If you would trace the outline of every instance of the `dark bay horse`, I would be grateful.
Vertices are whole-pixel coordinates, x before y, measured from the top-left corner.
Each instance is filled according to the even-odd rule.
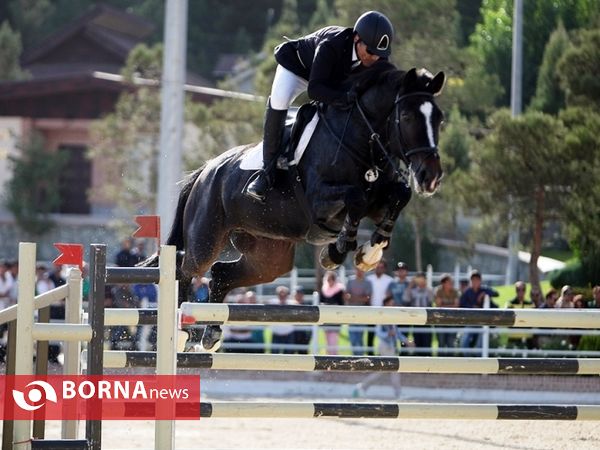
[[[218,156],[190,175],[183,183],[174,222],[167,243],[184,252],[178,275],[182,292],[187,292],[191,277],[203,275],[210,267],[212,279],[209,302],[222,302],[229,290],[269,282],[293,269],[295,244],[304,241],[314,244],[328,244],[321,258],[324,267],[335,268],[343,262],[348,252],[355,250],[357,230],[362,218],[367,217],[374,221],[376,228],[369,242],[356,252],[355,263],[368,270],[381,258],[382,250],[388,245],[395,221],[411,197],[410,180],[417,192],[430,196],[439,187],[442,173],[437,144],[442,115],[433,98],[442,91],[445,79],[443,71],[434,76],[423,70],[398,71],[392,64],[383,61],[357,75],[350,81],[360,98],[351,109],[341,110],[330,107],[321,110],[318,125],[299,164],[287,171],[278,170],[275,188],[269,192],[264,204],[247,197],[242,192],[252,172],[240,169],[241,161],[252,146],[237,147]],[[216,325],[206,326],[202,341],[203,350],[214,351],[221,345],[221,328]],[[242,255],[234,261],[215,261],[229,241]]]

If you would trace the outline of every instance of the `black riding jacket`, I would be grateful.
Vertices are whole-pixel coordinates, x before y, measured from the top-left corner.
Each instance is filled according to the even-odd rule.
[[[352,59],[354,40],[353,28],[330,26],[318,30],[313,33],[298,39],[285,42],[275,48],[275,59],[280,65],[308,81],[307,95],[313,100],[320,101],[328,104],[345,99],[347,91],[341,88],[342,82],[346,80],[352,69]]]

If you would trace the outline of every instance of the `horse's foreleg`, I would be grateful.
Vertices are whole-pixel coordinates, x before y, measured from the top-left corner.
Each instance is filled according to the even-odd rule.
[[[376,229],[371,236],[370,241],[362,245],[355,254],[354,262],[356,267],[364,271],[372,270],[383,257],[383,252],[390,244],[394,226],[399,215],[410,199],[411,195],[410,190],[403,185],[397,185],[393,190],[396,194],[392,199],[391,203],[387,206],[383,219],[377,224]]]
[[[335,269],[344,262],[348,252],[353,251],[357,248],[357,233],[360,221],[365,214],[367,205],[367,201],[366,196],[363,191],[358,188],[352,188],[347,191],[345,198],[345,204],[347,212],[342,229],[337,238],[335,243],[329,244],[327,248],[322,251],[321,256],[321,265],[327,270]]]

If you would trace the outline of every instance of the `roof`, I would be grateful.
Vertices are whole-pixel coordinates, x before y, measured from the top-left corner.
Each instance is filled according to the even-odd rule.
[[[50,54],[56,49],[79,34],[95,42],[100,46],[113,53],[124,61],[132,48],[151,34],[154,28],[150,22],[140,17],[104,4],[97,4],[92,9],[70,24],[46,38],[40,45],[26,50],[21,59],[22,65],[26,67],[42,61],[44,57]]]

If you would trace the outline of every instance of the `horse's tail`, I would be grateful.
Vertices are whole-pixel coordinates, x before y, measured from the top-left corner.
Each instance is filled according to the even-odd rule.
[[[165,245],[175,245],[177,250],[179,251],[183,250],[184,244],[184,239],[183,220],[185,207],[195,182],[202,172],[203,168],[200,168],[188,175],[182,182],[182,187],[180,192],[174,220],[168,237]]]
[[[182,187],[180,192],[174,220],[165,245],[175,245],[178,253],[183,250],[184,244],[183,217],[186,204],[195,182],[204,168],[200,168],[188,175],[182,182]],[[149,267],[157,267],[158,265],[159,258],[158,254],[154,254],[144,261],[138,263],[138,266]]]

